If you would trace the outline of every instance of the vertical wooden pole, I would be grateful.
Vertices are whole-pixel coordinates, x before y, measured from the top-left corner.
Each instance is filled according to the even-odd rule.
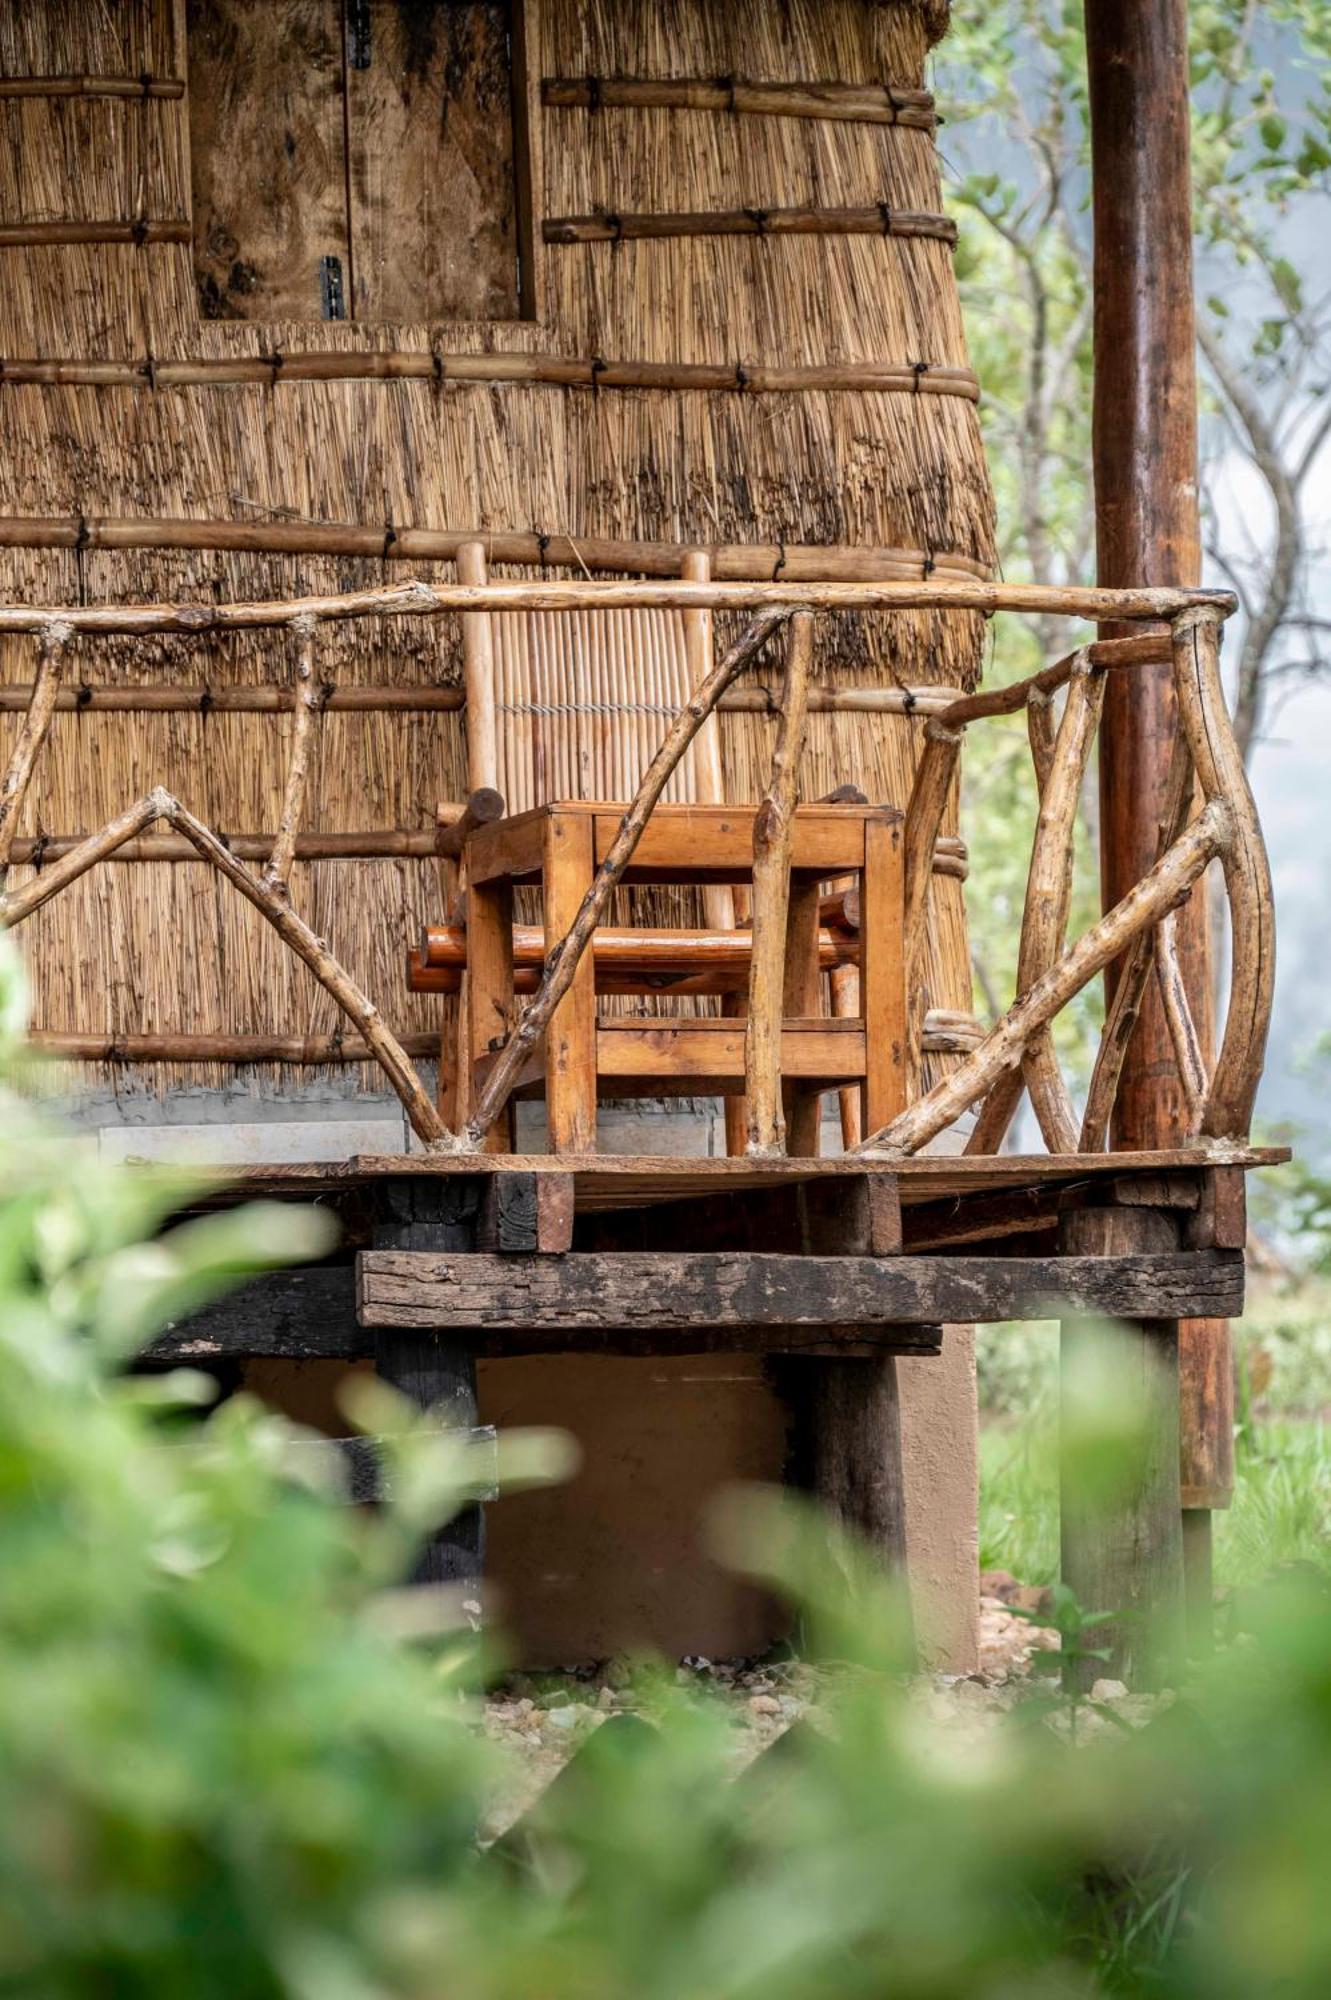
[[[475,1100],[474,1064],[510,1033],[514,1018],[513,889],[509,882],[488,882],[470,886],[468,897],[466,1006],[461,1010],[460,1033],[466,1032],[466,1047],[460,1047],[460,1061],[466,1064],[459,1102],[463,1119],[469,1116]],[[481,1149],[488,1152],[512,1151],[513,1107],[508,1103],[480,1141]]]
[[[427,1252],[475,1250],[483,1195],[483,1178],[468,1176],[410,1177],[382,1182],[372,1240],[376,1248]],[[477,1398],[474,1348],[456,1335],[421,1331],[380,1330],[377,1338],[376,1373],[415,1403],[433,1412],[441,1425],[471,1430],[477,1423]],[[479,1597],[484,1558],[484,1528],[481,1506],[468,1505],[432,1539],[421,1555],[413,1581],[424,1584],[463,1584]]]
[[[779,1154],[785,1150],[786,1136],[780,1084],[780,1066],[790,892],[790,854],[807,713],[809,671],[812,651],[812,615],[798,610],[790,621],[780,717],[768,790],[755,816],[752,880],[752,939],[745,1058],[748,1154]]]
[[[861,995],[866,1047],[866,1075],[863,1099],[864,1130],[877,1131],[906,1107],[908,1088],[910,1009],[914,997],[907,994],[907,963],[903,949],[905,879],[903,828],[885,818],[866,820],[861,905]]]
[[[725,803],[719,719],[714,711],[695,737],[694,764],[698,800],[702,803]],[[712,613],[703,610],[683,612],[682,617],[690,692],[701,684],[710,668],[713,654]],[[703,915],[709,930],[734,930],[737,923],[736,891],[728,884],[705,885],[702,892]],[[731,1095],[722,1100],[727,1154],[740,1155],[744,1153],[747,1130],[744,1097]],[[709,581],[711,576],[711,558],[706,550],[688,550],[682,558],[681,575],[685,581]],[[746,1009],[743,996],[736,994],[723,997],[722,1012],[740,1017]]]
[[[1186,0],[1085,0],[1093,176],[1094,254],[1094,382],[1093,433],[1099,584],[1189,585],[1200,579],[1188,65]],[[1169,671],[1151,667],[1109,679],[1100,736],[1102,895],[1107,909],[1150,868],[1177,718]],[[1122,1147],[1169,1146],[1186,1130],[1187,1112],[1163,1010],[1152,982],[1124,1068],[1111,1142]],[[1232,1485],[1232,1460],[1221,1483],[1203,1486],[1197,1472],[1227,1458],[1223,1407],[1195,1395],[1194,1384],[1213,1379],[1216,1351],[1223,1370],[1230,1368],[1228,1327],[1222,1322],[1182,1322],[1182,1493],[1198,1508],[1227,1504]],[[1181,968],[1203,1050],[1209,1052],[1213,1034],[1205,892],[1200,883],[1178,920]],[[1188,1549],[1198,1563],[1209,1564],[1209,1514],[1189,1524]],[[1208,1364],[1193,1364],[1200,1348]]]
[[[1087,1646],[1109,1653],[1108,1660],[1067,1660],[1064,1680],[1086,1689],[1101,1675],[1123,1679],[1135,1689],[1153,1690],[1173,1682],[1181,1669],[1184,1608],[1180,1491],[1178,1321],[1160,1320],[1129,1324],[1064,1321],[1061,1334],[1064,1446],[1061,1456],[1061,1574],[1087,1613],[1113,1613],[1108,1623],[1093,1628]],[[1110,1255],[1178,1248],[1169,1218],[1148,1208],[1089,1208],[1072,1211],[1061,1220],[1060,1248],[1070,1255]]]
[[[487,787],[498,788],[499,766],[495,667],[492,624],[488,613],[469,613],[461,618],[463,652],[464,722],[468,794]],[[472,976],[470,964],[463,972],[458,996],[440,996],[441,1024],[438,1100],[440,1111],[450,1129],[460,1130],[470,1115],[472,1100],[472,1059],[486,1047],[490,1036],[503,1031],[487,1023],[483,1040],[472,1027],[470,997]],[[457,581],[474,586],[488,582],[488,566],[484,543],[476,539],[460,545],[456,561]],[[441,860],[439,875],[446,920],[456,905],[467,906],[465,855],[456,862]],[[512,1113],[494,1125],[485,1143],[486,1150],[501,1150],[512,1129]]]

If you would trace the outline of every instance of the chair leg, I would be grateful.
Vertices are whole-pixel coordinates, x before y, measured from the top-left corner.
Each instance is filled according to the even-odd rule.
[[[819,882],[792,877],[788,907],[782,1011],[786,1019],[815,1017],[821,1012],[821,974],[819,964]],[[787,1154],[811,1158],[819,1153],[821,1095],[786,1083],[782,1087]]]
[[[557,1153],[591,1153],[596,1148],[596,1009],[593,955],[590,948],[583,956],[572,984],[551,1018],[546,1039],[546,1099],[550,1150]],[[595,870],[592,815],[551,812],[546,823],[543,881],[544,922],[547,952],[566,936],[591,885]]]
[[[463,1000],[459,1010],[462,1047],[467,1053],[465,1103],[460,1108],[469,1117],[473,1100],[474,1063],[511,1030],[514,1016],[513,924],[513,892],[510,884],[497,882],[471,885],[468,892],[467,965]],[[489,1152],[512,1151],[512,1109],[510,1104],[486,1134],[482,1149]]]

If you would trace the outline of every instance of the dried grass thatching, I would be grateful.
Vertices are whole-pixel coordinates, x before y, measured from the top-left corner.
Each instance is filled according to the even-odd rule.
[[[992,505],[973,404],[954,397],[839,391],[761,394],[468,386],[404,380],[178,388],[0,386],[0,512],[356,521],[677,540],[870,544],[992,558]],[[965,366],[964,337],[947,246],[919,238],[797,236],[674,240],[539,248],[540,320],[426,327],[200,322],[188,245],[81,245],[5,250],[0,354],[131,359],[419,346],[772,365],[871,360]],[[41,1026],[54,1030],[324,1032],[330,1007],[274,939],[199,866],[108,866],[51,904],[27,929]],[[537,114],[536,214],[793,205],[939,207],[932,136],[911,128],[681,110],[548,108]],[[904,0],[792,0],[743,10],[685,0],[540,0],[539,75],[712,76],[917,84],[941,9]],[[21,831],[86,830],[159,780],[221,831],[271,830],[280,798],[289,717],[89,714],[58,717]],[[14,220],[188,215],[188,100],[0,100],[0,217]],[[430,825],[435,803],[463,786],[462,724],[456,715],[330,714],[323,722],[306,815],[310,830]],[[0,595],[33,600],[240,596],[352,587],[385,577],[385,564],[348,558],[8,550],[0,561]],[[401,945],[438,901],[427,862],[298,864],[293,900],[402,1028],[429,1026],[433,1005],[403,991]],[[179,74],[172,0],[67,1],[2,11],[0,72]],[[981,623],[966,615],[820,622],[819,679],[969,685],[980,665]],[[287,672],[280,641],[260,635],[79,645],[73,671],[90,680],[272,681]],[[917,745],[905,717],[814,716],[802,778],[808,796],[855,778],[874,795],[904,803]],[[320,674],[340,682],[429,682],[459,675],[458,634],[444,621],[348,628],[320,639]],[[971,993],[959,883],[937,892],[931,1004],[966,1008]],[[721,724],[729,793],[751,797],[766,774],[770,724],[731,714]],[[632,698],[642,690],[629,650],[607,649],[607,688]],[[5,681],[32,679],[32,647],[17,641],[0,650]],[[154,1088],[177,1080],[165,1067],[145,1076]],[[0,755],[17,724],[1,719]]]

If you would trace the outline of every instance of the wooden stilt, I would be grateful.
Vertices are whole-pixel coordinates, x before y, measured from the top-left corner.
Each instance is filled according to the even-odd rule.
[[[441,1427],[471,1430],[476,1426],[478,1409],[474,1344],[455,1333],[381,1328],[377,1331],[375,1361],[377,1374],[430,1414]],[[380,1213],[372,1234],[376,1249],[443,1252],[475,1250],[483,1201],[483,1183],[480,1178],[431,1179],[424,1176],[385,1182],[379,1192]],[[436,1533],[422,1551],[413,1580],[420,1584],[461,1584],[479,1602],[484,1556],[484,1523],[481,1505],[472,1503]]]
[[[1184,1579],[1179,1472],[1178,1319],[1097,1322],[1070,1318],[1062,1326],[1064,1433],[1061,1474],[1062,1575],[1087,1613],[1111,1612],[1115,1616],[1094,1631],[1094,1648],[1108,1651],[1108,1661],[1067,1661],[1064,1678],[1085,1689],[1100,1675],[1124,1679],[1133,1690],[1151,1690],[1174,1682],[1183,1663]],[[1061,1220],[1060,1248],[1066,1255],[1127,1255],[1177,1246],[1170,1219],[1149,1208],[1123,1207],[1074,1209]],[[1115,1389],[1114,1430],[1124,1433],[1120,1451],[1084,1449],[1083,1432],[1101,1419],[1100,1400],[1106,1375]]]

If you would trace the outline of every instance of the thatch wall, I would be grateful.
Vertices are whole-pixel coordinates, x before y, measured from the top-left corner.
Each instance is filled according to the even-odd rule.
[[[967,363],[948,245],[917,237],[808,234],[542,246],[538,219],[613,211],[941,206],[932,135],[917,128],[706,111],[539,106],[541,76],[688,76],[917,85],[942,9],[910,0],[790,0],[741,10],[701,0],[541,0],[528,6],[536,319],[418,326],[201,321],[189,243],[67,244],[0,249],[0,357],[127,360],[404,348],[735,364]],[[955,396],[835,389],[748,393],[394,381],[156,386],[25,386],[0,378],[0,515],[101,515],[391,524],[712,542],[868,544],[990,561],[993,511],[973,402]],[[56,900],[25,928],[40,1027],[56,1032],[318,1032],[334,1025],[329,1004],[255,916],[201,866],[109,865]],[[289,723],[264,716],[87,714],[58,717],[21,832],[85,831],[159,781],[221,831],[264,831],[275,824]],[[155,99],[0,99],[0,222],[189,217],[188,97]],[[0,551],[0,596],[43,601],[264,596],[451,572],[448,566],[315,557],[87,550]],[[437,799],[458,795],[465,763],[459,716],[328,715],[306,818],[310,830],[429,826]],[[433,1004],[402,991],[402,943],[437,901],[431,864],[298,863],[292,898],[400,1027],[430,1027]],[[188,56],[173,0],[41,0],[0,11],[0,74],[183,75]],[[820,625],[820,679],[967,684],[978,671],[983,630],[973,617],[923,615]],[[281,638],[256,633],[222,640],[84,643],[75,670],[87,681],[270,682],[285,673]],[[803,772],[809,796],[854,777],[876,796],[904,803],[917,740],[908,719],[819,715]],[[458,677],[457,634],[425,621],[352,627],[320,638],[320,674],[338,682],[418,683]],[[959,884],[939,882],[932,1004],[965,1008],[971,997]],[[751,797],[766,768],[769,723],[733,714],[722,723],[730,795]],[[31,680],[32,647],[15,641],[0,648],[0,678]],[[158,1068],[144,1082],[165,1088],[177,1074]],[[17,724],[0,717],[0,755]]]

